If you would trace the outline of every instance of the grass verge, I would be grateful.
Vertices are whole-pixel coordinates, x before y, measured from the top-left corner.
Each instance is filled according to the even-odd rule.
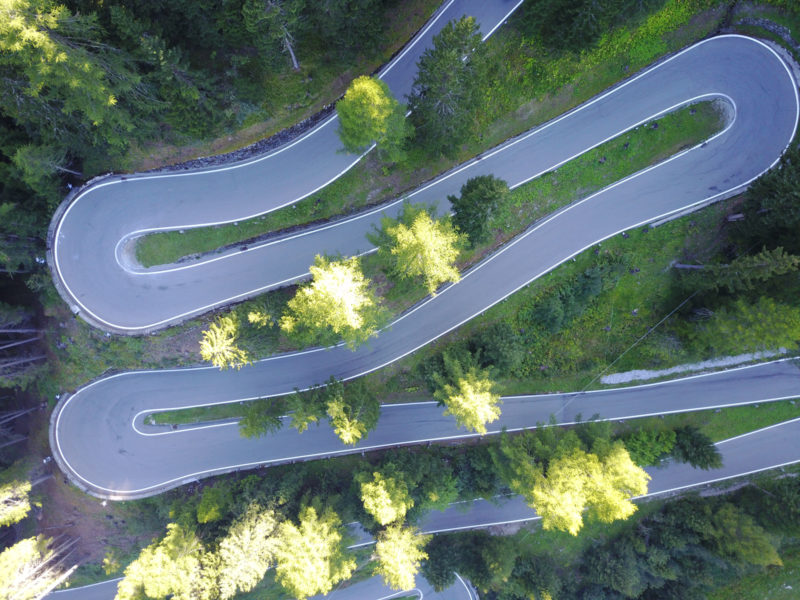
[[[166,232],[143,237],[137,243],[137,258],[144,267],[174,262],[182,257],[210,251],[279,230],[333,217],[395,197],[463,161],[514,136],[563,113],[646,66],[664,54],[680,49],[712,32],[722,20],[724,3],[717,0],[668,0],[664,5],[650,14],[635,18],[627,25],[605,34],[594,47],[579,54],[567,53],[556,55],[524,37],[512,25],[501,29],[487,42],[491,56],[497,65],[495,78],[486,91],[486,103],[477,119],[481,133],[470,143],[465,145],[455,160],[433,159],[414,151],[403,166],[385,174],[385,167],[372,157],[362,162],[328,188],[290,207],[232,225],[190,230],[184,233]]]
[[[494,228],[499,232],[494,241],[469,253],[460,266],[464,268],[519,233],[532,222],[560,207],[661,160],[687,146],[694,145],[709,137],[722,127],[722,119],[712,103],[706,102],[684,108],[657,120],[658,127],[642,126],[600,146],[563,166],[555,173],[547,174],[514,190],[495,218]],[[424,297],[427,293],[418,286],[402,285],[390,286],[382,274],[378,257],[372,255],[364,258],[364,273],[383,288],[386,303],[391,310],[398,312]],[[156,413],[148,418],[151,424],[184,424],[242,416],[239,403]]]

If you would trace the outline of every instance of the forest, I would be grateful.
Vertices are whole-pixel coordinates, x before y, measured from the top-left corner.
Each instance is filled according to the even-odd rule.
[[[163,264],[376,206],[579,104],[664,56],[721,31],[767,38],[800,58],[800,8],[791,0],[748,3],[708,0],[527,0],[487,42],[468,15],[447,24],[422,57],[410,96],[396,99],[375,74],[440,7],[434,0],[133,0],[0,0],[0,466],[0,599],[33,599],[52,589],[122,577],[117,599],[304,598],[373,576],[402,591],[423,575],[438,591],[466,576],[484,599],[731,598],[760,577],[777,580],[800,564],[800,492],[796,467],[751,477],[706,493],[630,501],[648,490],[646,469],[680,462],[708,471],[722,465],[715,442],[800,415],[792,399],[761,408],[738,408],[608,424],[588,414],[580,425],[480,437],[475,441],[376,451],[213,478],[142,500],[101,503],[71,487],[50,458],[47,418],[60,397],[107,373],[208,363],[224,369],[247,369],[252,362],[279,352],[346,342],[352,349],[369,342],[379,329],[554,210],[707,138],[723,126],[714,103],[695,103],[608,142],[559,169],[514,189],[492,175],[470,179],[450,201],[452,216],[409,205],[368,237],[379,251],[363,258],[317,256],[308,282],[258,296],[145,337],[104,334],[72,315],[53,284],[46,260],[48,226],[65,198],[98,175],[158,169],[211,154],[230,153],[230,161],[285,141],[336,111],[343,149],[359,153],[377,145],[352,171],[292,208],[232,226],[142,237],[135,255],[144,266]],[[795,140],[777,166],[738,197],[662,225],[630,232],[588,250],[441,339],[385,369],[346,383],[333,378],[285,397],[150,415],[149,423],[170,426],[235,417],[242,437],[265,437],[287,423],[301,433],[327,421],[346,447],[368,438],[378,422],[381,404],[433,400],[465,430],[483,435],[502,412],[502,395],[602,387],[601,375],[632,369],[656,369],[751,352],[797,356],[800,342],[800,148]],[[420,535],[423,515],[465,501],[521,495],[542,519],[517,529]],[[352,551],[354,520],[377,542]],[[351,295],[345,304],[335,286],[344,281]]]

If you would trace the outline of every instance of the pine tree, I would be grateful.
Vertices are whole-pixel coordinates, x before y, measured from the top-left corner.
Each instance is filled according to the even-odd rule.
[[[462,186],[459,196],[447,196],[453,211],[453,222],[458,229],[468,237],[470,243],[473,247],[487,239],[489,234],[489,220],[508,192],[508,187],[505,181],[490,175],[472,177]]]
[[[434,155],[443,154],[453,158],[459,146],[467,140],[474,126],[472,112],[478,105],[481,87],[486,75],[486,53],[477,23],[473,17],[464,17],[459,20],[449,22],[433,39],[433,46],[423,53],[418,64],[418,72],[408,99],[412,123],[415,128],[415,140],[423,148]]]

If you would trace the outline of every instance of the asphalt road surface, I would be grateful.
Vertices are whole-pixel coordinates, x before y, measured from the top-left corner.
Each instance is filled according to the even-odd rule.
[[[223,372],[203,368],[127,373],[103,379],[81,390],[60,404],[52,416],[51,443],[58,464],[73,481],[93,495],[117,500],[149,496],[203,477],[240,470],[388,447],[475,436],[458,427],[452,417],[442,416],[443,409],[432,402],[384,406],[376,429],[355,446],[345,446],[325,423],[299,434],[287,424],[277,433],[257,439],[242,438],[234,421],[177,429],[143,425],[146,415],[158,410],[198,404],[198,398],[207,403],[238,401],[258,396],[264,389],[261,379],[246,377],[248,370]],[[619,419],[800,397],[800,372],[793,359],[779,361],[654,384],[592,392],[511,397],[503,399],[501,420],[491,424],[488,431],[496,433],[503,429],[529,428],[548,421],[553,414],[561,425],[596,416],[606,419]]]
[[[388,364],[449,331],[596,242],[741,188],[774,164],[797,130],[798,108],[797,87],[788,69],[767,45],[741,36],[720,36],[691,47],[565,115],[452,172],[412,195],[414,201],[439,202],[471,176],[493,173],[516,185],[547,171],[614,136],[681,105],[703,99],[716,99],[728,106],[729,122],[724,131],[700,146],[612,186],[543,220],[450,286],[399,319],[370,344],[354,352],[342,347],[277,356],[235,373],[203,368],[122,374],[97,381],[58,403],[50,434],[55,457],[68,475],[95,495],[117,499],[149,495],[210,474],[347,450],[315,449],[333,440],[323,426],[288,445],[282,434],[259,440],[241,440],[233,424],[174,432],[146,430],[140,423],[143,412],[281,394],[335,377],[351,378]],[[125,258],[126,243],[143,232],[238,220],[294,202],[348,169],[356,158],[336,153],[335,125],[331,120],[290,145],[248,164],[188,173],[110,178],[83,191],[56,223],[51,267],[87,320],[112,331],[144,332],[302,277],[316,252],[352,254],[370,250],[362,235],[381,214],[381,210],[280,241],[194,264],[142,271]],[[618,418],[798,395],[794,363],[785,361],[657,386],[641,386],[630,390],[504,400],[504,418],[513,426],[545,420],[551,412],[567,423],[578,412]],[[415,58],[436,29],[448,19],[480,9],[479,21],[487,34],[517,3],[477,1],[447,4],[441,16],[384,74],[395,92],[410,84]],[[745,472],[757,462],[798,461],[796,424],[729,442],[723,451],[731,469]],[[387,441],[396,445],[459,434],[452,423],[429,424],[442,416],[429,405],[384,408],[381,424],[401,415],[393,428],[408,431],[414,439]],[[696,484],[715,476],[676,466],[654,474],[671,473],[666,487]],[[372,433],[365,445],[378,443],[391,426]]]
[[[699,100],[717,99],[729,109],[729,124],[721,135],[654,168],[627,179],[541,222],[463,279],[457,286],[428,303],[422,312],[431,317],[416,316],[418,344],[424,331],[440,332],[474,315],[587,247],[617,233],[739,189],[774,164],[795,132],[799,107],[795,82],[782,60],[767,45],[741,36],[723,36],[706,40],[662,62],[573,111],[462,166],[410,195],[411,201],[437,204],[441,211],[449,210],[445,198],[459,191],[466,178],[491,173],[515,186],[552,169],[610,138],[684,104]],[[113,331],[133,333],[149,331],[249,296],[302,279],[317,253],[359,254],[372,249],[365,236],[384,214],[395,215],[401,201],[339,222],[195,262],[150,269],[137,268],[128,257],[131,240],[145,232],[237,220],[296,201],[343,172],[357,159],[339,152],[333,119],[298,141],[246,165],[174,174],[115,177],[87,188],[72,202],[55,225],[50,264],[68,299],[89,322]],[[421,42],[397,62],[402,63],[425,44]],[[499,2],[497,13],[504,14],[508,3]],[[432,330],[423,321],[436,323]]]
[[[704,471],[682,464],[668,464],[665,468],[647,469],[652,478],[647,497],[662,495],[787,465],[800,461],[800,418],[717,443],[725,465],[720,469]],[[520,496],[508,496],[489,501],[481,499],[454,505],[444,511],[428,513],[419,525],[423,533],[441,533],[531,521],[539,518]],[[398,593],[386,588],[377,577],[331,593],[326,597],[332,600],[360,600],[384,599],[409,593]],[[51,594],[50,600],[113,600],[118,579],[99,584]],[[473,600],[474,596],[466,583],[459,579],[454,586],[439,594],[434,594],[423,577],[417,577],[417,593],[422,597],[439,600]],[[356,545],[368,544],[372,541],[368,534],[362,534]]]
[[[186,266],[145,271],[129,264],[130,241],[147,232],[238,221],[297,202],[338,177],[356,163],[360,157],[342,152],[335,114],[299,139],[257,159],[215,168],[159,174],[114,176],[92,184],[78,194],[65,211],[57,213],[49,260],[55,277],[69,302],[88,322],[112,331],[133,333],[151,330],[305,276],[313,258],[290,255],[294,250],[274,247],[234,253],[231,257]],[[475,17],[485,35],[489,35],[521,4],[521,0],[448,0],[417,35],[379,74],[401,100],[411,89],[419,57],[431,44],[432,37],[449,21],[468,14]],[[350,236],[351,232],[343,230],[337,236]],[[348,250],[349,240],[342,248]]]

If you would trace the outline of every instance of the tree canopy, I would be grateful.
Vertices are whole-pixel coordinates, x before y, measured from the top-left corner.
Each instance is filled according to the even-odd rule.
[[[418,64],[418,72],[408,99],[411,112],[410,118],[415,128],[415,139],[418,144],[432,154],[454,157],[460,145],[467,141],[473,127],[473,118],[471,113],[478,105],[482,83],[486,74],[486,53],[477,23],[473,17],[463,17],[458,20],[447,23],[433,39],[433,46],[423,52]]]
[[[528,496],[532,501],[533,506],[541,516],[543,529],[560,529],[576,536],[583,524],[583,510],[588,509],[590,515],[603,522],[609,523],[619,519],[626,519],[635,512],[636,506],[630,501],[630,497],[645,494],[650,476],[632,462],[622,443],[615,443],[604,456],[588,453],[578,447],[562,454],[550,462],[546,471],[539,471]]]
[[[409,590],[415,588],[415,576],[419,572],[422,561],[429,558],[423,549],[432,536],[421,536],[414,528],[405,528],[398,524],[388,527],[379,534],[376,542],[377,572],[388,586],[397,590]]]
[[[279,543],[275,551],[276,561],[276,580],[291,594],[300,600],[315,594],[328,594],[336,583],[349,577],[356,567],[355,560],[346,553],[343,542],[340,519],[332,510],[326,509],[319,516],[313,507],[306,507],[300,511],[298,524],[287,521],[280,524],[278,528]]]
[[[116,600],[140,600],[142,592],[149,598],[159,599],[169,597],[175,600],[191,600],[197,596],[198,587],[202,581],[201,560],[203,548],[194,532],[176,523],[170,523],[167,527],[167,534],[163,539],[143,549],[137,558],[126,568],[124,577],[118,586]]]
[[[232,315],[219,316],[203,333],[203,337],[200,343],[200,351],[201,357],[223,370],[230,368],[242,369],[241,367],[251,363],[252,359],[247,352],[236,345],[239,329],[238,320]]]
[[[267,570],[274,564],[277,542],[276,532],[278,524],[277,514],[254,503],[249,505],[242,516],[234,522],[220,542],[218,551],[219,563],[218,589],[221,600],[232,598],[238,594],[252,590],[263,578]]]
[[[318,255],[310,269],[313,281],[300,287],[295,296],[287,305],[287,311],[281,319],[280,326],[285,333],[303,344],[318,343],[330,346],[342,339],[353,349],[375,335],[384,319],[384,313],[376,296],[369,286],[369,281],[364,277],[357,258],[332,260]]]
[[[388,274],[398,279],[421,280],[429,293],[434,294],[441,284],[448,281],[455,282],[459,281],[460,275],[455,263],[460,251],[461,237],[453,228],[449,218],[435,219],[431,209],[406,203],[398,219],[383,218],[380,233],[369,236],[371,241],[378,245],[380,256],[389,263]]]
[[[453,222],[459,230],[467,236],[471,245],[474,246],[486,240],[489,234],[489,219],[508,192],[508,187],[505,181],[490,175],[484,175],[471,178],[462,186],[459,196],[447,196],[453,211]]]
[[[387,476],[377,471],[372,473],[372,478],[364,472],[357,477],[360,484],[361,497],[364,508],[375,520],[380,525],[384,526],[403,520],[408,510],[414,506],[414,502],[410,495],[406,482],[400,477]]]
[[[491,391],[494,384],[487,371],[481,369],[473,364],[466,368],[455,358],[445,353],[444,358],[446,376],[438,373],[433,376],[438,386],[433,396],[446,407],[445,415],[453,415],[459,425],[482,434],[487,433],[486,425],[497,420],[500,416],[499,395]]]
[[[409,125],[405,115],[405,107],[394,98],[386,83],[376,77],[362,76],[352,81],[344,96],[336,105],[339,122],[338,132],[345,149],[354,153],[363,152],[375,142],[381,155],[391,162],[396,162],[403,157],[403,147],[409,134]]]

